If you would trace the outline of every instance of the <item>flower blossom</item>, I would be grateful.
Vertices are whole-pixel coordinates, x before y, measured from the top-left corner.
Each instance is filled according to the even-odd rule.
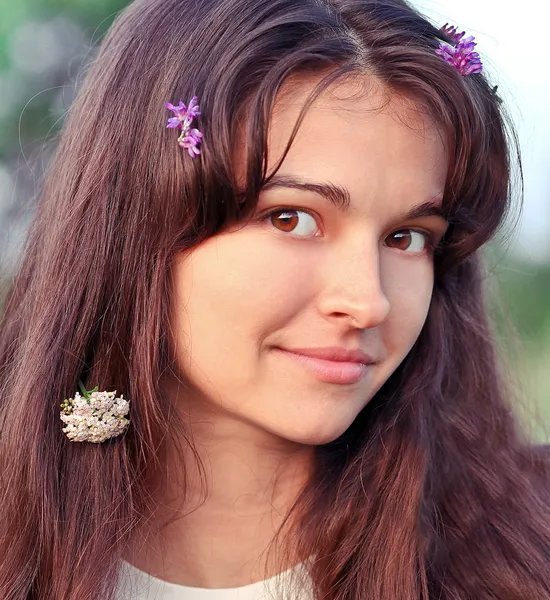
[[[198,147],[203,135],[198,129],[191,127],[194,118],[201,114],[198,103],[198,97],[194,95],[187,107],[180,99],[178,106],[176,106],[166,101],[165,107],[172,111],[175,116],[168,119],[167,128],[181,128],[181,133],[177,140],[179,145],[188,151],[188,153],[192,158],[201,153]]]
[[[65,399],[61,405],[62,411],[59,416],[65,424],[63,431],[71,441],[83,441],[99,443],[122,434],[130,422],[127,416],[129,409],[129,403],[121,396],[116,398],[116,392],[98,392],[96,388],[89,393],[83,388],[84,395],[82,397],[77,391],[74,398]]]
[[[178,144],[182,147],[188,150],[189,155],[194,158],[195,155],[200,154],[200,149],[197,148],[197,146],[200,142],[203,135],[198,129],[195,128],[185,131],[182,130],[182,134],[178,137]]]
[[[455,46],[451,46],[441,41],[438,49],[436,49],[436,53],[443,58],[446,62],[455,67],[462,76],[466,76],[474,73],[478,73],[482,71],[482,64],[478,53],[474,50],[476,43],[473,36],[463,38],[464,32],[460,34],[456,34],[456,28],[447,28],[446,33],[455,39],[459,40]]]
[[[456,26],[451,26],[447,23],[439,29],[448,36],[452,41],[453,45],[457,45],[466,33],[464,32],[458,33]]]

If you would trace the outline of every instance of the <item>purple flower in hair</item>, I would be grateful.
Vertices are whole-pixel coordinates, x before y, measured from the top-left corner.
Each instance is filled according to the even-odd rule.
[[[197,96],[193,96],[187,108],[187,114],[192,118],[193,118],[201,114],[200,110],[199,109],[198,100]]]
[[[180,101],[178,106],[175,106],[168,102],[165,103],[166,108],[172,111],[176,116],[168,119],[168,123],[167,128],[173,128],[180,127],[181,122],[186,118],[187,108],[184,103]]]
[[[475,38],[471,36],[464,38],[464,32],[458,34],[455,27],[450,27],[446,25],[441,29],[450,37],[456,41],[454,46],[441,42],[438,49],[436,49],[436,53],[457,70],[463,77],[474,73],[478,73],[482,71],[482,64],[478,53],[474,49],[476,45]]]
[[[180,99],[178,106],[176,106],[166,101],[165,107],[172,111],[175,116],[168,119],[167,128],[181,128],[181,133],[178,139],[178,144],[187,150],[190,156],[194,158],[197,155],[201,153],[199,148],[197,147],[200,142],[203,135],[198,129],[191,127],[194,118],[201,114],[199,108],[197,96],[193,96],[187,107]]]
[[[194,128],[187,130],[182,130],[182,132],[178,139],[178,144],[182,147],[188,151],[189,155],[193,158],[202,152],[197,147],[200,142],[203,135],[198,129]]]
[[[458,33],[456,26],[451,26],[447,23],[439,29],[448,36],[451,40],[454,45],[457,45],[465,34],[465,32]]]

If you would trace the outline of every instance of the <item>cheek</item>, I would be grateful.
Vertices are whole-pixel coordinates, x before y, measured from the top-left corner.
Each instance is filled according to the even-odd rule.
[[[303,264],[290,256],[286,257],[267,244],[259,244],[256,236],[241,233],[225,234],[209,240],[186,256],[182,255],[174,266],[173,279],[175,292],[172,316],[173,329],[177,334],[176,349],[181,359],[192,352],[193,363],[199,364],[206,370],[219,369],[255,350],[260,344],[263,338],[286,323],[297,313],[307,300],[308,285],[305,280]]]
[[[200,313],[208,319],[240,319],[239,325],[242,329],[248,322],[252,324],[261,322],[262,316],[269,319],[286,310],[293,310],[305,294],[307,287],[304,266],[290,250],[286,254],[274,244],[267,243],[252,232],[241,231],[213,238],[194,250],[189,260],[181,262],[176,269],[176,284],[181,302],[196,315]]]
[[[433,267],[430,259],[408,259],[400,258],[394,261],[390,273],[385,282],[385,291],[391,306],[391,311],[385,328],[385,345],[391,352],[399,354],[402,359],[415,343],[424,325],[430,305],[433,287]]]

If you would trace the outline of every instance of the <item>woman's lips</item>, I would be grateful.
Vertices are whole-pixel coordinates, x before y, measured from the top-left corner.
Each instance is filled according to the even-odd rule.
[[[324,382],[347,385],[356,383],[362,379],[367,372],[369,365],[361,362],[337,361],[308,356],[292,351],[281,348],[275,348],[275,350],[281,353],[296,363],[301,365],[318,379]]]

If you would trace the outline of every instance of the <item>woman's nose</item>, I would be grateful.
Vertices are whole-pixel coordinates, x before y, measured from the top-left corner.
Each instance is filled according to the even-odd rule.
[[[328,319],[350,319],[358,328],[374,328],[384,322],[390,311],[390,303],[384,292],[380,270],[380,254],[376,243],[371,243],[367,249],[363,241],[362,248],[357,249],[357,243],[352,251],[341,252],[327,260],[327,264],[321,267],[321,276],[324,282],[324,286],[317,303],[319,311]]]

